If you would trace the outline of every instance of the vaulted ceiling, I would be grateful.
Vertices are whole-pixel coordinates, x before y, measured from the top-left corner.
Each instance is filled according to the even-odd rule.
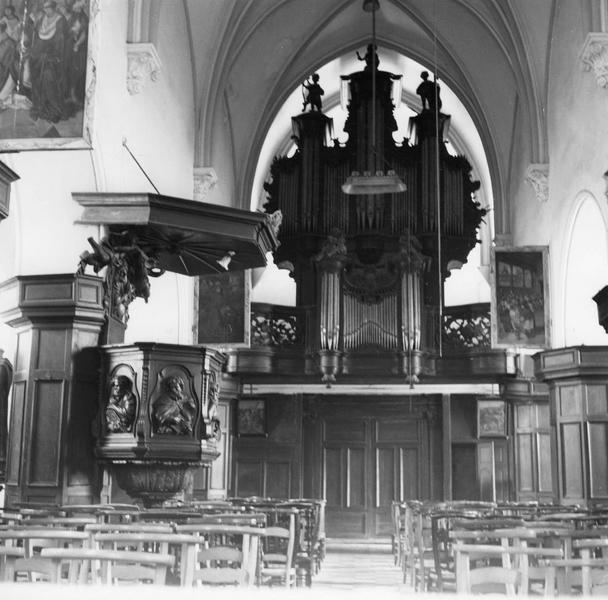
[[[495,203],[501,207],[496,217],[499,222],[507,219],[506,195],[516,124],[526,132],[525,146],[530,162],[547,162],[546,104],[554,22],[563,2],[580,2],[589,27],[598,16],[593,3],[587,0],[380,0],[380,10],[377,14],[377,44],[412,58],[433,71],[436,65],[440,79],[456,93],[470,114],[480,134],[492,175]],[[217,124],[220,120],[226,128],[235,165],[239,165],[236,187],[239,197],[248,198],[257,156],[272,120],[285,99],[311,73],[333,59],[363,48],[370,40],[370,18],[362,9],[362,0],[184,0],[190,19],[199,123],[197,157],[200,164],[213,164]]]

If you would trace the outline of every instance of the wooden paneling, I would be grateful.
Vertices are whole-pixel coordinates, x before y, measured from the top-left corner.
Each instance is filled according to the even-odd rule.
[[[401,487],[403,490],[403,500],[414,499],[424,499],[423,483],[420,478],[421,469],[427,469],[427,462],[421,463],[421,453],[417,447],[405,447],[399,449],[401,462],[400,477]]]
[[[286,498],[302,496],[301,401],[299,396],[286,397],[282,396],[273,397],[265,395],[268,437],[261,436],[257,437],[238,436],[234,437],[233,452],[233,466],[234,464],[232,494],[240,496],[271,496],[281,498]]]
[[[21,459],[23,444],[23,434],[24,414],[26,398],[26,381],[13,383],[13,391],[11,415],[8,459],[7,476],[7,484],[17,485],[19,481]]]
[[[94,459],[91,429],[98,398],[98,346],[100,332],[104,322],[103,283],[99,277],[66,275],[21,276],[11,282],[17,291],[18,302],[9,307],[7,323],[19,329],[10,430],[10,470],[6,493],[10,502],[26,501],[62,503],[68,501],[93,502],[99,486]]]
[[[608,494],[608,423],[602,422],[598,423],[588,423],[589,450],[590,468],[590,499],[605,498]]]
[[[535,478],[535,469],[534,434],[530,433],[518,433],[516,436],[516,453],[518,457],[517,470],[517,481],[518,489],[520,493],[533,495],[536,491]]]
[[[291,463],[288,461],[269,461],[265,464],[264,479],[264,486],[265,496],[275,498],[282,498],[286,499],[290,497],[291,483]]]
[[[559,388],[559,413],[561,417],[581,416],[582,414],[581,387],[573,385],[566,385]]]
[[[235,470],[236,479],[235,490],[235,496],[249,496],[262,495],[263,483],[263,463],[259,461],[249,461],[244,459],[236,461]]]
[[[376,448],[376,471],[377,475],[376,494],[376,506],[383,506],[390,505],[393,500],[400,500],[402,495],[400,483],[401,473],[398,473],[398,458],[394,448]]]
[[[587,411],[587,415],[597,415],[608,416],[608,407],[607,386],[604,384],[599,385],[591,384],[586,385]]]
[[[65,369],[67,345],[69,337],[68,332],[64,329],[40,329],[38,333],[36,360],[33,366],[35,369],[46,370],[61,370]]]
[[[328,507],[340,507],[345,503],[343,491],[346,486],[343,468],[342,467],[342,448],[324,448],[324,467],[323,471],[324,475],[324,479],[323,488]]]
[[[563,497],[567,500],[578,500],[584,498],[584,474],[585,466],[583,462],[582,439],[582,427],[580,423],[563,423],[560,428],[561,434],[562,446],[561,453]]]
[[[549,433],[539,433],[537,438],[538,446],[539,465],[538,470],[538,475],[539,485],[538,489],[541,494],[552,494],[553,490],[553,473],[552,460],[551,441]]]
[[[475,443],[470,443],[466,444],[454,444],[452,447],[452,474],[453,500],[464,500],[466,499],[475,500],[479,499],[479,494],[477,468],[477,452]]]
[[[30,468],[28,480],[29,485],[38,485],[57,486],[59,482],[59,474],[61,450],[64,386],[63,381],[36,381],[31,420],[32,425],[30,438],[28,444],[30,448]]]

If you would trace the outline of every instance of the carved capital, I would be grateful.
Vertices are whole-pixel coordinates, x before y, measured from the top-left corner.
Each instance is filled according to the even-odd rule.
[[[194,185],[193,198],[197,201],[205,201],[210,192],[217,186],[218,178],[215,169],[212,167],[194,167]]]
[[[145,84],[149,81],[157,82],[162,68],[160,59],[153,43],[127,43],[127,49],[128,66],[127,75],[127,89],[131,95],[137,94],[141,92]]]
[[[608,33],[592,32],[587,35],[580,57],[584,71],[593,71],[598,85],[603,88],[608,88]]]
[[[549,164],[530,164],[526,172],[526,181],[533,187],[536,197],[539,202],[545,202],[548,200],[549,192]]]

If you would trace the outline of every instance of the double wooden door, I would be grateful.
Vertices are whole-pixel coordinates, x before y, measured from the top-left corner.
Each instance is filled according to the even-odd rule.
[[[393,500],[422,499],[429,497],[430,468],[427,420],[420,416],[399,414],[393,410],[381,412],[376,408],[373,414],[363,414],[356,410],[322,416],[320,421],[322,442],[321,469],[322,494],[327,501],[326,525],[328,537],[384,537],[391,534],[391,519],[390,508]]]

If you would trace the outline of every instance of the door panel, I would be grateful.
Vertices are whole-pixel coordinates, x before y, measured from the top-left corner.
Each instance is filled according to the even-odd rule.
[[[361,415],[354,418],[325,417],[322,421],[323,461],[322,467],[324,495],[327,501],[327,531],[329,537],[357,537],[388,536],[392,533],[390,509],[393,500],[428,497],[429,478],[428,437],[426,422],[420,418],[411,418]]]

